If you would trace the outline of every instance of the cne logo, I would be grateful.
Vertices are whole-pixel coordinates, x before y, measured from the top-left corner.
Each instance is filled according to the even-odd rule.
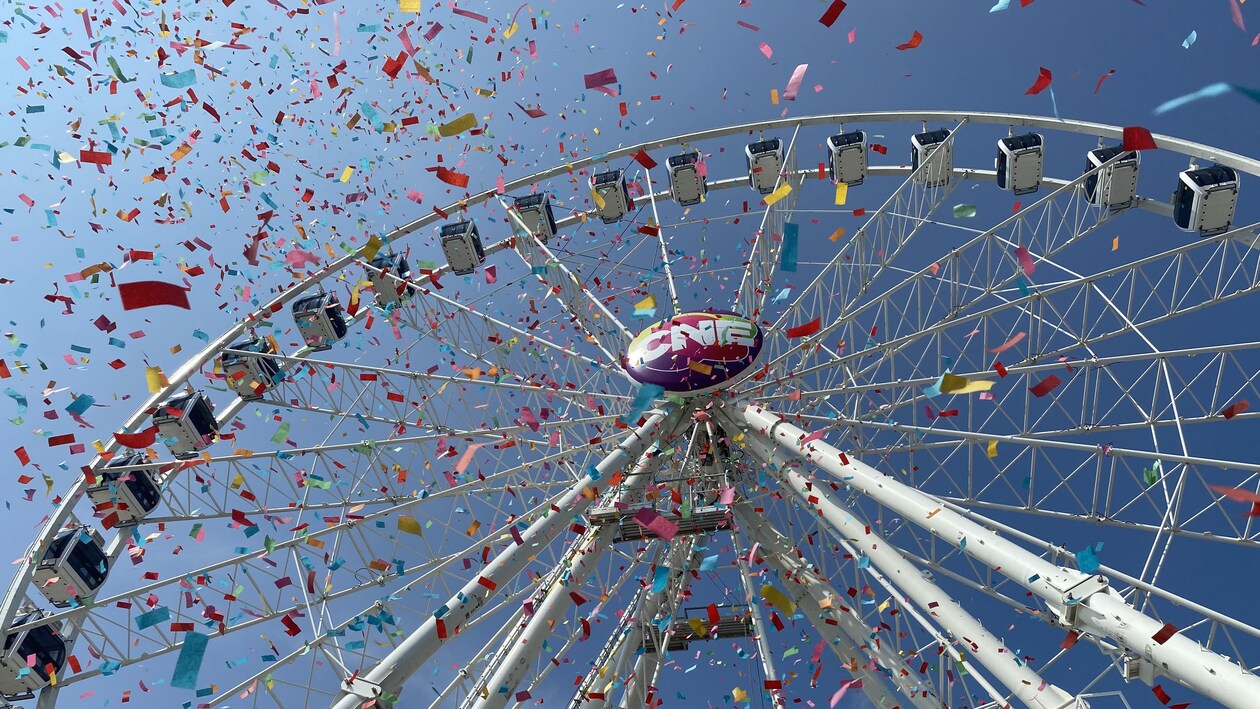
[[[754,362],[762,347],[762,333],[756,323],[731,313],[684,313],[656,324],[639,334],[631,343],[626,356],[627,371],[637,382],[658,385],[670,392],[697,392],[711,390],[730,380],[747,369]]]

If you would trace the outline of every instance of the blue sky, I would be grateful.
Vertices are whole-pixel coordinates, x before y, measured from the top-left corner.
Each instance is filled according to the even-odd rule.
[[[1229,0],[1065,2],[1042,0],[991,14],[989,0],[926,3],[906,0],[853,0],[831,29],[817,23],[828,3],[689,0],[676,6],[599,2],[460,2],[459,8],[488,16],[488,23],[453,13],[448,3],[428,3],[419,15],[339,0],[321,4],[240,0],[230,4],[100,3],[81,14],[72,7],[11,4],[0,44],[0,80],[10,108],[1,116],[0,291],[6,341],[0,354],[12,376],[1,380],[0,456],[6,462],[3,558],[21,558],[53,498],[71,484],[91,458],[93,440],[106,440],[146,397],[145,365],[171,370],[294,276],[278,266],[296,242],[324,259],[462,196],[426,169],[442,165],[470,175],[470,189],[482,189],[576,157],[708,127],[814,113],[923,109],[1032,113],[1147,128],[1251,156],[1260,152],[1253,124],[1260,107],[1236,92],[1155,116],[1158,104],[1219,81],[1254,88],[1259,17],[1241,5],[1246,31],[1233,22]],[[124,312],[111,281],[187,281],[192,312],[163,308]],[[472,112],[485,133],[438,141],[423,128]],[[582,75],[611,68],[618,78],[615,97],[584,89]],[[120,149],[107,167],[59,161],[108,144]],[[797,100],[770,102],[801,63],[809,65]],[[399,34],[404,25],[415,52],[394,81],[382,68],[407,47]],[[408,242],[414,261],[442,258],[430,233]],[[1050,91],[1025,96],[1042,66],[1054,73]],[[241,252],[262,229],[261,265],[250,265]],[[95,399],[79,423],[64,409],[82,394]],[[370,111],[385,121],[419,120],[392,133],[375,129]],[[186,71],[194,83],[177,88],[161,74]],[[77,274],[103,262],[115,270],[84,280]],[[924,38],[919,48],[896,50],[917,30]],[[48,442],[70,433],[83,451]],[[529,119],[516,104],[542,108],[547,116]],[[194,63],[196,41],[227,43],[205,49]],[[904,140],[890,137],[893,155],[905,154]],[[510,39],[501,39],[515,14],[519,28]],[[702,245],[680,238],[677,248],[693,252]],[[430,40],[422,38],[436,20],[444,28]],[[179,160],[171,156],[185,142],[192,150]],[[414,60],[439,83],[426,83]]]

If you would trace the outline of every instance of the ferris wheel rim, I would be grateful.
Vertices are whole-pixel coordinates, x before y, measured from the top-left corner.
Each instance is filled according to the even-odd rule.
[[[754,131],[796,126],[819,125],[841,122],[905,122],[967,119],[977,123],[1025,126],[1074,132],[1106,138],[1120,138],[1123,128],[1100,124],[1007,114],[947,112],[888,112],[826,115],[743,124],[696,132],[638,144],[549,169],[508,183],[514,189],[540,183],[571,170],[581,169],[598,163],[630,156],[639,150],[671,146]],[[151,396],[120,428],[130,428],[140,421],[153,406],[181,389],[200,367],[228,348],[232,342],[247,332],[250,326],[336,273],[350,267],[362,258],[363,246],[308,276],[242,320],[187,361],[171,376],[169,386]],[[1231,153],[1216,151],[1208,146],[1157,135],[1160,146],[1189,156],[1213,160],[1251,174],[1260,175],[1260,162]],[[442,216],[431,214],[400,227],[385,235],[390,241],[421,229],[440,220]],[[487,191],[450,205],[449,212],[495,198],[496,191]],[[34,544],[41,544],[61,527],[55,513]],[[86,479],[80,476],[62,506],[71,508]],[[226,418],[234,417],[246,403],[238,400],[223,411]],[[987,177],[985,170],[955,170],[979,177]],[[105,451],[111,453],[121,447],[112,438]],[[90,466],[97,470],[105,461],[98,455]],[[4,607],[14,606],[9,597],[16,587],[11,585]],[[490,247],[496,250],[505,248],[504,241]],[[11,617],[0,618],[6,626]]]

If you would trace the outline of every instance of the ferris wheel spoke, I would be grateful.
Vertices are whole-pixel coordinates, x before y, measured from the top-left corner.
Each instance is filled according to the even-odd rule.
[[[804,442],[807,434],[769,411],[751,406],[738,413],[719,412],[733,425],[745,420],[746,426],[771,438],[777,449],[816,465],[920,527],[1020,585],[1043,600],[1062,624],[1116,644],[1136,663],[1146,663],[1144,672],[1152,673],[1165,662],[1170,669],[1169,678],[1221,702],[1254,684],[1253,691],[1260,691],[1260,679],[1226,657],[1200,651],[1198,643],[1175,635],[1157,648],[1137,645],[1132,639],[1159,632],[1163,624],[1137,610],[1109,587],[1105,576],[1086,574],[1055,566],[946,507],[944,502],[847,457],[831,446],[816,439]],[[1064,588],[1073,588],[1074,603],[1067,603]],[[1218,686],[1221,681],[1240,685],[1232,691]]]
[[[446,626],[449,621],[453,631],[471,619],[501,584],[505,586],[515,578],[529,562],[518,550],[524,544],[510,544],[493,561],[489,561],[477,579],[469,582],[434,615],[430,617],[384,660],[371,669],[356,683],[347,683],[337,704],[349,709],[361,703],[364,693],[375,698],[385,692],[396,694],[405,680],[436,652],[447,635]],[[520,537],[527,543],[548,545],[575,516],[585,511],[590,501],[584,494],[595,481],[618,472],[627,460],[636,460],[635,469],[652,460],[648,450],[660,438],[670,436],[678,424],[671,414],[654,413],[626,439],[562,494],[549,515],[530,524]]]
[[[1029,515],[1100,524],[1219,543],[1255,544],[1260,540],[1252,520],[1239,521],[1236,509],[1222,498],[1221,488],[1255,489],[1260,478],[1260,466],[1249,462],[1195,458],[1176,454],[1113,447],[1104,451],[1099,445],[1019,437],[997,437],[969,431],[927,430],[911,425],[869,422],[864,425],[877,434],[872,444],[854,449],[854,453],[875,453],[900,466],[917,486],[962,504]],[[1001,455],[987,455],[996,440]],[[880,431],[896,433],[896,438],[878,438]],[[1163,480],[1176,481],[1168,490],[1159,484]]]
[[[585,283],[560,259],[544,241],[530,232],[518,215],[503,203],[517,235],[515,251],[541,284],[547,287],[549,295],[554,297],[577,325],[595,342],[609,362],[619,365],[619,355],[634,336],[606,305],[603,299],[595,295]],[[557,272],[554,276],[548,274],[551,270]],[[605,324],[597,323],[601,318]]]
[[[943,185],[920,179],[944,154],[944,150],[937,150],[915,170],[906,175],[902,183],[868,219],[853,237],[844,244],[821,271],[793,300],[775,321],[769,332],[779,335],[771,340],[776,348],[769,352],[771,369],[796,349],[795,345],[780,339],[793,319],[805,319],[805,313],[816,314],[824,330],[818,337],[805,339],[804,345],[822,341],[827,334],[849,318],[859,300],[885,272],[894,260],[922,229],[930,217],[961,181],[956,175]],[[951,146],[963,120],[951,132],[945,143]],[[762,307],[767,292],[761,294]],[[767,282],[762,291],[770,290]]]
[[[879,573],[895,576],[900,592],[894,596],[909,599],[923,612],[931,612],[936,622],[954,638],[967,638],[971,644],[962,646],[968,660],[956,659],[961,663],[974,660],[993,674],[1008,692],[1030,706],[1052,708],[1072,704],[1075,700],[1071,694],[1045,681],[1027,665],[1016,665],[1010,662],[1011,652],[973,616],[942,589],[919,575],[917,568],[911,564],[851,509],[835,501],[824,486],[807,480],[783,453],[757,436],[751,440],[751,449],[794,498],[826,521],[825,526],[837,541],[857,548],[861,557]],[[992,700],[1003,704],[1006,695],[977,676]]]
[[[1029,251],[1047,258],[1073,245],[1109,221],[1110,214],[1088,203],[1082,187],[1088,172],[950,251],[947,256],[919,268],[911,277],[896,275],[896,280],[875,297],[848,304],[844,318],[830,318],[816,334],[805,337],[768,363],[772,370],[783,365],[794,352],[802,353],[792,372],[781,378],[798,379],[830,367],[843,366],[875,349],[876,353],[905,339],[931,333],[933,323],[953,323],[968,317],[961,314],[983,298],[985,293],[1015,287],[1023,275],[995,275],[998,268],[1009,274],[1013,263],[1018,268],[1017,259],[1010,253],[1007,244],[1026,244]],[[835,336],[855,350],[834,362],[809,365],[814,346]],[[824,303],[806,302],[809,306],[825,307]],[[887,317],[891,312],[905,309],[896,317]],[[923,222],[915,220],[912,228],[919,228]],[[1030,300],[1027,296],[1014,302]]]
[[[784,225],[793,213],[806,176],[797,172],[796,140],[799,134],[799,125],[793,132],[771,195],[776,195],[778,199],[771,201],[769,195],[764,201],[766,205],[758,228],[754,234],[751,250],[748,254],[742,277],[734,297],[736,310],[754,321],[760,320],[766,297],[780,264],[780,254],[784,237]],[[777,191],[785,186],[790,190],[786,195],[778,195]]]
[[[899,656],[892,642],[870,642],[871,628],[831,585],[810,571],[804,562],[791,552],[796,545],[775,528],[763,515],[744,503],[737,503],[733,508],[741,529],[758,548],[759,558],[781,578],[792,578],[797,582],[784,584],[790,601],[806,611],[806,618],[850,672],[862,680],[864,692],[877,708],[888,709],[898,706],[902,697],[921,709],[940,707],[940,702],[926,678],[905,670],[905,659]],[[863,655],[860,662],[855,659],[854,654]]]
[[[1104,564],[1100,566],[1100,572],[1125,585],[1121,592],[1133,606],[1142,601],[1152,615],[1163,622],[1172,622],[1180,633],[1186,633],[1195,638],[1206,648],[1238,659],[1240,664],[1253,674],[1259,669],[1256,664],[1260,659],[1260,628],[1215,609],[1207,607],[1161,587]],[[1075,556],[1071,550],[1042,540],[1024,531],[998,522],[962,505],[947,503],[950,508],[967,517],[1035,548],[1043,550],[1041,556],[1062,565]],[[970,584],[984,585],[984,577],[975,576],[976,581],[963,579]],[[1018,606],[1018,599],[1009,602]]]

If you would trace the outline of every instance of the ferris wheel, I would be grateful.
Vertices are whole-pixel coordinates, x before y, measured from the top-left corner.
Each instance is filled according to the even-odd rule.
[[[132,416],[45,522],[0,606],[0,700],[46,708],[139,685],[167,706],[499,707],[541,703],[582,708],[663,706],[702,699],[782,707],[824,680],[879,707],[1104,707],[1192,701],[1254,707],[1260,646],[1243,573],[1259,542],[1260,464],[1253,451],[1259,368],[1260,211],[1238,200],[1240,175],[1260,175],[1260,161],[1143,130],[1019,115],[948,112],[891,112],[791,118],[708,130],[586,157],[474,195],[378,238],[278,295],[187,362]],[[730,683],[710,651],[728,651],[743,671]]]

